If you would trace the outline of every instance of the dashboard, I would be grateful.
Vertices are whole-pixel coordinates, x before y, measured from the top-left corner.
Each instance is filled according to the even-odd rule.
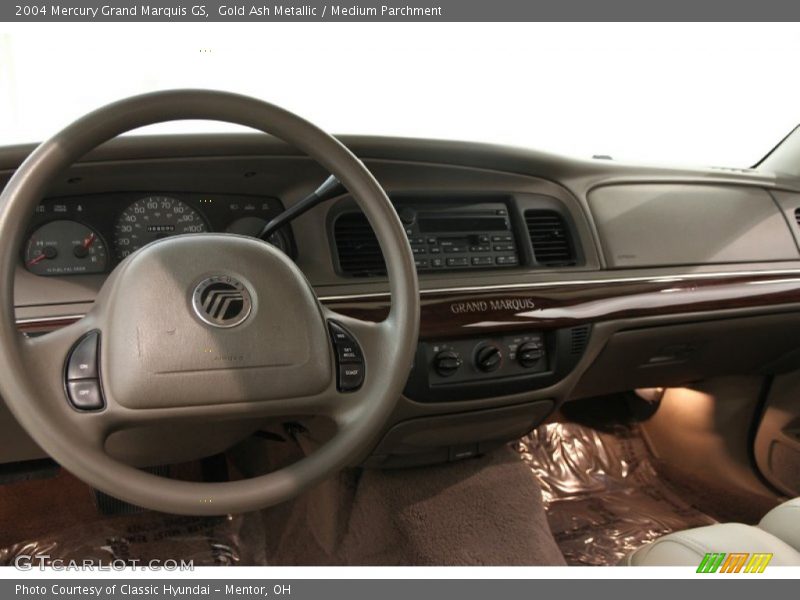
[[[79,196],[49,198],[37,207],[22,252],[22,261],[26,269],[34,275],[53,277],[108,273],[122,260],[148,243],[174,235],[209,232],[222,232],[257,237],[268,222],[284,210],[276,198],[242,195],[147,192],[110,193]],[[268,241],[291,256],[294,252],[290,229],[286,228],[273,233]]]
[[[776,372],[800,368],[796,344],[800,331],[800,182],[754,171],[661,168],[571,159],[527,150],[456,142],[386,138],[345,137],[341,139],[363,160],[393,200],[416,260],[420,285],[420,342],[406,388],[373,451],[362,463],[385,467],[453,460],[524,434],[567,401],[642,387],[678,385],[724,374]],[[313,191],[329,174],[278,140],[261,135],[127,136],[98,149],[54,182],[27,227],[15,281],[17,326],[28,335],[47,333],[88,313],[109,272],[126,256],[159,237],[208,231],[257,236],[266,222]],[[387,314],[390,298],[381,252],[370,226],[352,199],[345,194],[301,216],[269,240],[294,260],[325,305],[346,315],[379,321]],[[0,433],[14,440],[0,462],[38,456],[0,404]],[[33,148],[0,148],[0,186]]]

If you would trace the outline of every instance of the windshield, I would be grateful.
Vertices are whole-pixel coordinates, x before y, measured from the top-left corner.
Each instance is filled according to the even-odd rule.
[[[746,167],[754,164],[799,122],[798,79],[792,76],[794,57],[800,55],[800,37],[794,24],[630,24],[610,25],[506,24],[268,23],[207,26],[203,24],[40,24],[0,24],[0,145],[41,141],[81,115],[105,103],[147,91],[185,87],[214,88],[257,96],[292,110],[332,132],[464,140],[515,145],[584,158],[602,154],[626,161]],[[157,127],[156,132],[228,131],[232,126],[210,123],[172,123]]]

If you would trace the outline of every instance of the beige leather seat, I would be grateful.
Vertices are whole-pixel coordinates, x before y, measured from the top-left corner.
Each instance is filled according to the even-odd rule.
[[[800,497],[781,505],[770,511],[756,527],[737,523],[719,524],[669,534],[630,554],[623,560],[623,564],[633,566],[698,566],[706,553],[773,553],[770,566],[800,566]]]

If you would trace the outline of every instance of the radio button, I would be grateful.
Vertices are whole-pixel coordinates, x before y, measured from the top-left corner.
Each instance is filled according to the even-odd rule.
[[[443,259],[439,258],[434,258],[430,260],[431,267],[438,268],[443,266]]]
[[[492,236],[492,241],[495,242],[511,242],[513,238],[509,235],[495,235],[497,236]]]
[[[494,245],[494,250],[497,251],[514,251],[515,248],[513,244],[496,244],[498,245]]]
[[[437,238],[433,237],[429,237],[428,239],[427,237],[427,243],[430,244],[437,244]]]
[[[507,255],[505,256],[500,256],[496,257],[496,264],[501,265],[516,265],[518,261],[517,257],[513,255]]]
[[[416,219],[416,212],[413,208],[407,207],[402,209],[397,213],[402,223],[407,226],[413,224]]]
[[[420,254],[424,254],[428,251],[426,247],[419,247],[415,246],[413,247],[412,248],[412,253],[415,255]]]
[[[429,261],[425,259],[419,259],[415,260],[415,265],[417,269],[424,269],[429,267]]]
[[[493,264],[493,259],[489,256],[484,256],[480,257],[472,257],[472,265],[489,265]]]
[[[441,248],[440,248],[437,246],[433,246],[429,248],[429,253],[433,254],[437,254],[441,253]]]
[[[444,247],[444,252],[447,253],[462,253],[467,251],[467,248],[463,246],[448,246]]]
[[[468,259],[465,257],[460,257],[456,258],[447,258],[447,266],[468,266]]]

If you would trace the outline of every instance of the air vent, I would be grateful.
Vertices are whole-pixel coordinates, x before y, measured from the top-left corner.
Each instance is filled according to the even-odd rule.
[[[537,264],[547,267],[555,267],[574,266],[576,262],[576,257],[568,226],[563,216],[558,212],[551,210],[526,210],[525,215],[525,220],[533,248],[534,256]]]
[[[794,215],[796,223],[800,226],[800,208],[796,208],[794,212]]]
[[[340,268],[344,274],[355,277],[386,276],[386,268],[377,239],[364,213],[344,213],[336,219],[334,227],[334,237],[338,255]]]
[[[570,350],[570,355],[574,357],[578,357],[582,355],[585,350],[589,340],[590,332],[590,325],[582,325],[571,329]]]

